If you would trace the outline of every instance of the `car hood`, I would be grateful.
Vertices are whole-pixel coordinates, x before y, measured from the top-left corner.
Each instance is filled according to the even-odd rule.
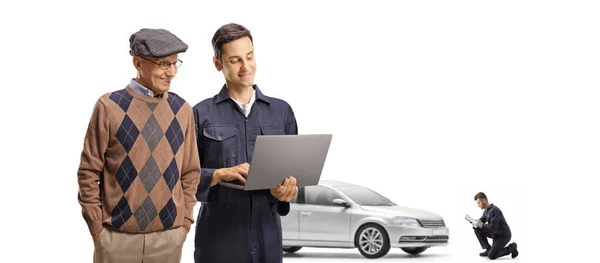
[[[395,216],[402,216],[426,220],[444,220],[440,215],[425,210],[407,207],[401,206],[361,206],[361,208],[367,211],[379,212],[389,214]]]

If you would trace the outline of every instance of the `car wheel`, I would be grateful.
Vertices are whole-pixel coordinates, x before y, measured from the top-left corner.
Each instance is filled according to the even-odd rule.
[[[411,247],[407,248],[400,248],[405,252],[409,254],[414,255],[415,255],[419,254],[423,252],[428,248],[426,247]]]
[[[283,246],[283,251],[289,253],[293,253],[301,249],[303,247],[299,246]]]
[[[359,228],[356,234],[355,239],[355,243],[359,251],[364,257],[369,258],[378,258],[384,256],[388,253],[390,249],[390,245],[388,236],[386,231],[380,225],[372,224],[368,224]]]

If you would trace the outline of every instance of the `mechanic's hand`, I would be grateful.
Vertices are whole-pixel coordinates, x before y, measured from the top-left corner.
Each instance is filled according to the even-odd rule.
[[[474,228],[482,228],[483,224],[480,220],[477,220],[472,223],[472,224]]]
[[[98,238],[103,230],[100,231],[92,235],[93,241],[95,242]]]
[[[211,184],[211,187],[215,185],[219,182],[228,182],[236,180],[240,181],[244,184],[246,183],[245,176],[247,177],[250,166],[248,163],[243,163],[236,166],[227,168],[223,168],[215,170]]]
[[[270,191],[273,196],[280,201],[289,202],[291,201],[292,197],[296,195],[298,191],[298,187],[296,185],[297,182],[295,177],[291,176],[291,177],[286,178],[283,183],[279,187],[275,188],[271,188]]]

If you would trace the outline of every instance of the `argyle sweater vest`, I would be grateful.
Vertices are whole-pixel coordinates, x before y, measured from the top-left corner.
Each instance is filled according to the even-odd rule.
[[[193,208],[197,201],[195,195],[200,178],[200,163],[196,145],[194,119],[191,106],[180,97],[170,91],[161,98],[143,96],[128,88],[105,94],[96,102],[85,138],[78,175],[79,189],[79,202],[82,207],[83,216],[87,223],[91,234],[101,231],[104,226],[118,231],[132,233],[146,233],[184,226],[189,230],[193,221]]]

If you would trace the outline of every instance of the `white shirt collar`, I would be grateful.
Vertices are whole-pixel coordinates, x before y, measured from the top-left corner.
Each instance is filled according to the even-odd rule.
[[[251,98],[248,104],[244,104],[232,98],[239,106],[243,111],[245,116],[248,117],[252,106],[256,99],[256,90],[253,89],[253,93]]]

